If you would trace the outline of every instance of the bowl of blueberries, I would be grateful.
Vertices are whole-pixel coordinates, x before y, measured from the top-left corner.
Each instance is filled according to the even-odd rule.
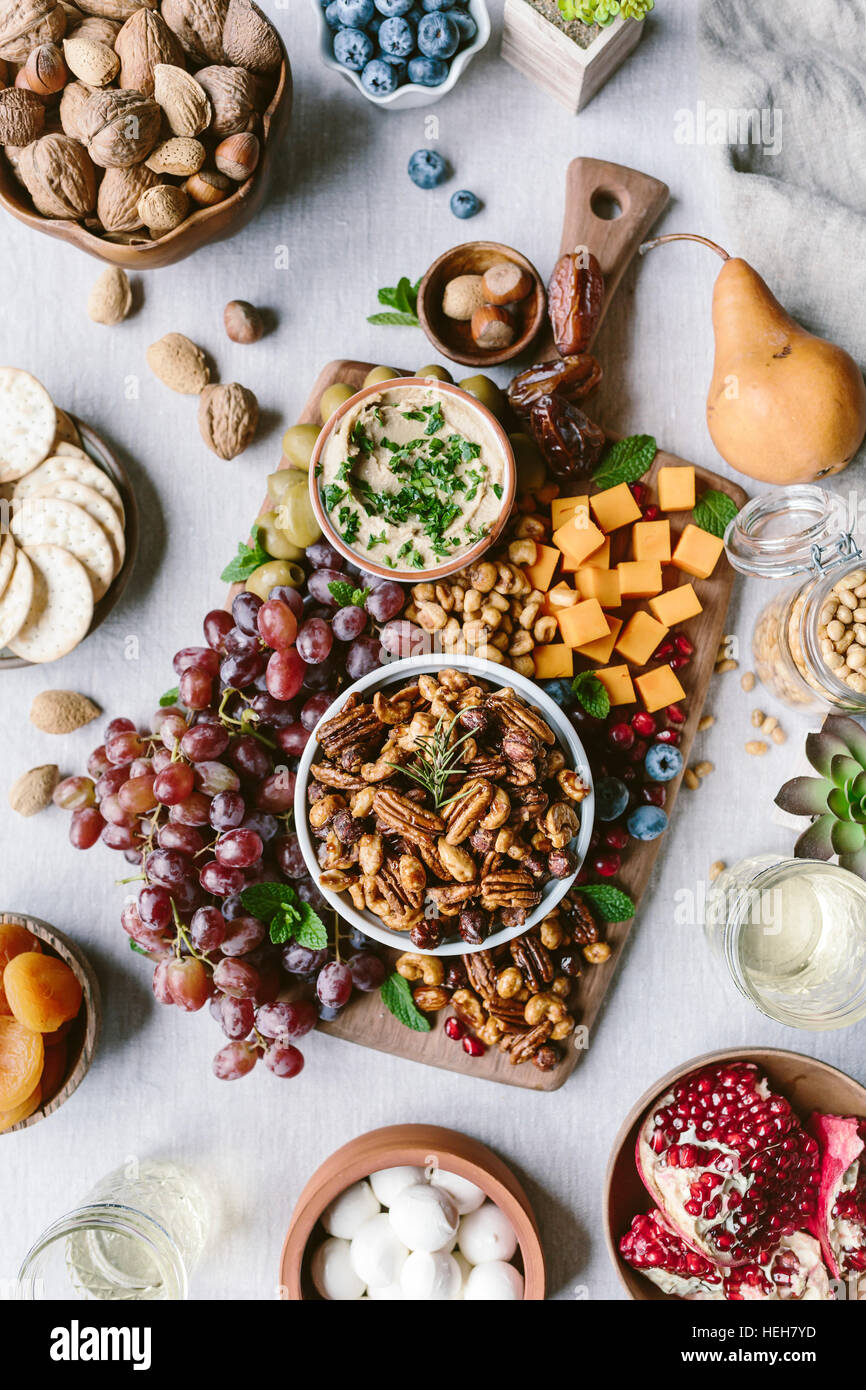
[[[397,110],[429,105],[452,89],[475,54],[487,44],[492,29],[485,0],[313,0],[320,18],[322,56],[326,65],[345,74],[366,98],[378,105]]]

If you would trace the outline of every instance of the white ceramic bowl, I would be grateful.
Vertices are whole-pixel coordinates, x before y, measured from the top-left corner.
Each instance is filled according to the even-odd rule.
[[[368,700],[375,691],[446,668],[462,671],[487,681],[493,688],[512,687],[544,716],[566,754],[568,762],[590,788],[590,795],[580,804],[581,822],[579,833],[570,847],[577,857],[577,871],[569,878],[549,881],[544,888],[541,901],[522,926],[506,928],[489,936],[481,945],[472,948],[458,938],[423,954],[443,956],[461,955],[482,949],[492,949],[523,934],[548,915],[568,892],[586,856],[593,827],[595,800],[592,774],[583,745],[564,713],[535,682],[513,671],[476,657],[432,655],[393,661],[363,677],[337,697],[319,725],[334,717],[352,694],[363,694]],[[316,855],[316,844],[308,824],[307,788],[311,777],[311,767],[321,753],[315,728],[298,765],[294,808],[295,828],[311,878],[318,884],[321,871]],[[403,951],[411,947],[408,933],[392,932],[372,912],[356,910],[347,894],[338,894],[320,886],[324,898],[341,917],[366,935],[391,948]]]
[[[477,33],[473,41],[457,53],[451,61],[449,75],[443,83],[435,87],[407,82],[385,97],[376,97],[365,90],[360,79],[360,74],[338,63],[333,54],[333,32],[325,19],[324,8],[319,0],[310,0],[317,12],[320,26],[320,49],[323,63],[349,79],[359,92],[375,106],[393,110],[402,110],[430,106],[451,91],[472,59],[490,41],[491,25],[486,0],[469,0],[467,10],[477,25]]]

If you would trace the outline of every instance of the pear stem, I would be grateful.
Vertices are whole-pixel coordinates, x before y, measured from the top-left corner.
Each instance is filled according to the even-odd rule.
[[[716,243],[701,235],[684,233],[674,233],[660,236],[641,245],[638,252],[642,256],[662,244],[679,241],[691,241],[699,243],[714,251],[724,261],[731,259],[728,253]]]

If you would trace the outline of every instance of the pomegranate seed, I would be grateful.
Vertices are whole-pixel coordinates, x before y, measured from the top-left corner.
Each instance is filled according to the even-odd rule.
[[[593,867],[596,873],[604,877],[612,877],[620,870],[621,864],[621,859],[618,854],[613,853],[600,856],[594,861]]]
[[[649,493],[648,487],[644,484],[640,482],[636,482],[629,485],[632,494],[639,507],[642,506]]]
[[[604,842],[607,847],[614,850],[623,850],[628,846],[630,839],[628,832],[623,828],[619,827],[615,827],[606,832],[604,836]]]
[[[644,740],[638,738],[634,743],[629,755],[632,763],[642,763],[646,756],[648,749],[648,743]]]
[[[626,722],[620,722],[611,726],[608,732],[608,739],[612,746],[625,750],[629,749],[633,746],[635,739],[635,735],[633,730]]]
[[[660,807],[664,807],[666,800],[666,787],[662,784],[651,784],[641,788],[641,797],[644,803],[654,805]]]
[[[657,736],[657,741],[666,744],[675,746],[680,744],[681,736],[677,730],[671,729],[665,729],[658,732]]]
[[[673,670],[678,670],[689,664],[691,658],[685,654],[680,654],[671,658],[669,664]]]
[[[631,720],[631,725],[636,734],[647,738],[654,735],[657,727],[655,718],[649,713],[644,711],[635,713]]]
[[[659,519],[660,513],[660,508],[656,505],[652,504],[647,506],[643,510],[643,517],[645,521],[655,521]]]
[[[452,1016],[447,1019],[444,1026],[444,1030],[446,1034],[451,1040],[458,1041],[464,1038],[466,1033],[465,1025],[457,1018]]]
[[[674,637],[674,643],[678,652],[687,656],[692,656],[694,653],[694,646],[690,639],[683,633],[677,633]]]
[[[677,705],[669,705],[665,711],[666,718],[670,724],[681,725],[685,722],[686,716],[681,707]]]
[[[478,1039],[472,1036],[467,1035],[463,1039],[462,1045],[465,1052],[472,1057],[479,1057],[485,1054],[486,1049],[484,1044]]]
[[[665,639],[656,649],[654,653],[654,657],[663,661],[673,655],[675,651],[674,642],[669,639]]]

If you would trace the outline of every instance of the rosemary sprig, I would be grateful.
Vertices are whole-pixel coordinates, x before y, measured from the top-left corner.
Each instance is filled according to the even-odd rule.
[[[445,715],[440,717],[432,733],[418,737],[416,741],[418,751],[414,762],[408,765],[390,764],[423,787],[432,797],[437,811],[464,793],[459,792],[451,796],[445,796],[448,780],[455,776],[466,776],[466,771],[459,765],[462,745],[473,735],[467,733],[452,742],[451,738],[459,713],[446,725]]]

